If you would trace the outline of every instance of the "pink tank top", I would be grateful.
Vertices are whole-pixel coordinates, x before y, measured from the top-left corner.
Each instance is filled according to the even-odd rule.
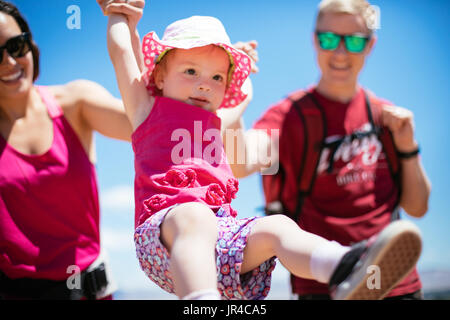
[[[236,212],[229,206],[238,189],[238,181],[234,178],[226,157],[220,133],[220,119],[214,114],[201,108],[180,102],[169,98],[157,96],[152,110],[148,117],[135,131],[132,136],[132,144],[135,155],[135,227],[139,226],[149,217],[158,211],[179,203],[194,202],[199,202],[208,206],[215,212],[221,207],[230,215],[236,217]]]
[[[13,149],[0,134],[0,270],[12,279],[21,277],[62,280],[74,273],[68,267],[74,264],[84,271],[99,255],[99,208],[95,167],[90,161],[76,134],[64,116],[61,108],[45,86],[37,88],[53,122],[53,142],[50,149],[42,155],[27,155]]]

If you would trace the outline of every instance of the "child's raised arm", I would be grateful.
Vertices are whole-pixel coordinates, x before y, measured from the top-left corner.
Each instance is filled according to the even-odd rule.
[[[119,88],[126,111],[134,130],[143,122],[150,111],[152,100],[151,96],[148,94],[138,61],[133,48],[133,42],[127,17],[121,14],[113,14],[109,16],[107,31],[107,42],[109,54],[114,67]]]
[[[144,62],[143,53],[141,49],[141,43],[139,34],[137,29],[137,25],[141,18],[143,14],[143,10],[145,6],[145,0],[140,0],[126,1],[126,3],[120,2],[125,0],[97,0],[103,11],[105,15],[116,13],[117,14],[122,14],[126,16],[128,21],[128,25],[130,30],[131,39],[134,52],[137,62],[141,72],[145,71],[144,70]]]

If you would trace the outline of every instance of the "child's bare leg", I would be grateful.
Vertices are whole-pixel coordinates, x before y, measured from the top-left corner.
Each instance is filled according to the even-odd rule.
[[[176,293],[178,297],[182,298],[191,293],[212,289],[217,290],[217,279],[215,259],[215,247],[218,235],[217,226],[217,219],[214,214],[207,206],[197,203],[186,203],[173,208],[166,216],[161,226],[161,240],[170,253],[170,266]]]
[[[244,259],[241,273],[247,272],[258,266],[263,262],[271,257],[276,256],[280,261],[290,272],[299,277],[318,280],[322,282],[328,282],[327,276],[332,276],[326,273],[318,279],[317,272],[315,269],[315,276],[311,272],[311,257],[317,248],[328,248],[331,244],[332,252],[336,247],[336,254],[340,258],[348,249],[328,240],[303,230],[291,219],[282,215],[274,215],[272,216],[264,217],[257,220],[250,233],[246,247],[244,251]],[[340,260],[331,258],[329,262],[325,261],[325,266],[320,266],[326,270],[334,270],[334,263]],[[327,267],[327,263],[332,265]]]
[[[322,238],[302,230],[293,221],[286,217],[278,215],[266,217],[257,220],[251,231],[244,253],[244,261],[242,267],[242,273],[248,272],[273,256],[277,256],[283,265],[294,275],[304,278],[311,278],[323,283],[328,283],[331,296],[335,299],[382,299],[403,279],[413,270],[419,258],[422,246],[420,233],[417,227],[410,222],[401,220],[391,223],[380,232],[366,240],[356,243],[350,248]],[[378,277],[383,274],[376,290],[368,284],[370,273],[367,269],[374,266],[378,267]]]

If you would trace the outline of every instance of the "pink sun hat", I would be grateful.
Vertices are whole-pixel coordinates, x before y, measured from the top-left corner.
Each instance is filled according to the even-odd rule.
[[[144,78],[147,84],[147,88],[153,96],[157,91],[152,74],[155,67],[161,60],[169,50],[176,48],[183,49],[189,49],[206,46],[212,44],[222,47],[228,54],[230,58],[230,69],[228,79],[228,84],[223,101],[220,108],[231,108],[241,103],[248,96],[240,90],[244,82],[250,73],[251,67],[251,60],[245,53],[233,47],[222,23],[217,19],[213,17],[203,16],[193,16],[189,18],[176,21],[168,26],[165,31],[161,41],[155,32],[150,32],[143,38],[142,47],[146,69],[144,73]]]

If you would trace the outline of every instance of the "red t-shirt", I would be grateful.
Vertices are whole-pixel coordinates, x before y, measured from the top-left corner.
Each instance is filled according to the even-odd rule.
[[[314,88],[310,90],[322,107],[325,114],[327,133],[325,141],[330,143],[340,139],[345,139],[339,146],[331,159],[332,149],[327,147],[323,149],[314,184],[310,194],[304,201],[298,222],[300,227],[304,230],[338,242],[347,245],[366,239],[382,230],[391,220],[392,214],[398,202],[398,189],[392,177],[382,145],[375,134],[355,139],[349,139],[353,132],[368,132],[371,128],[366,107],[364,92],[361,88],[349,103],[342,103],[331,100],[320,94]],[[284,99],[269,108],[261,118],[254,125],[254,129],[280,129],[280,165],[284,171],[284,186],[282,196],[283,202],[289,211],[294,212],[298,196],[297,181],[301,163],[304,140],[303,125],[296,110],[292,106],[291,99]],[[328,294],[328,286],[315,281],[292,276],[293,292],[300,294]],[[390,296],[408,294],[420,289],[421,285],[416,269],[404,281],[391,291]],[[289,97],[295,100],[304,95],[306,91],[297,91]],[[373,101],[388,103],[372,96]],[[326,171],[332,160],[332,172]]]

